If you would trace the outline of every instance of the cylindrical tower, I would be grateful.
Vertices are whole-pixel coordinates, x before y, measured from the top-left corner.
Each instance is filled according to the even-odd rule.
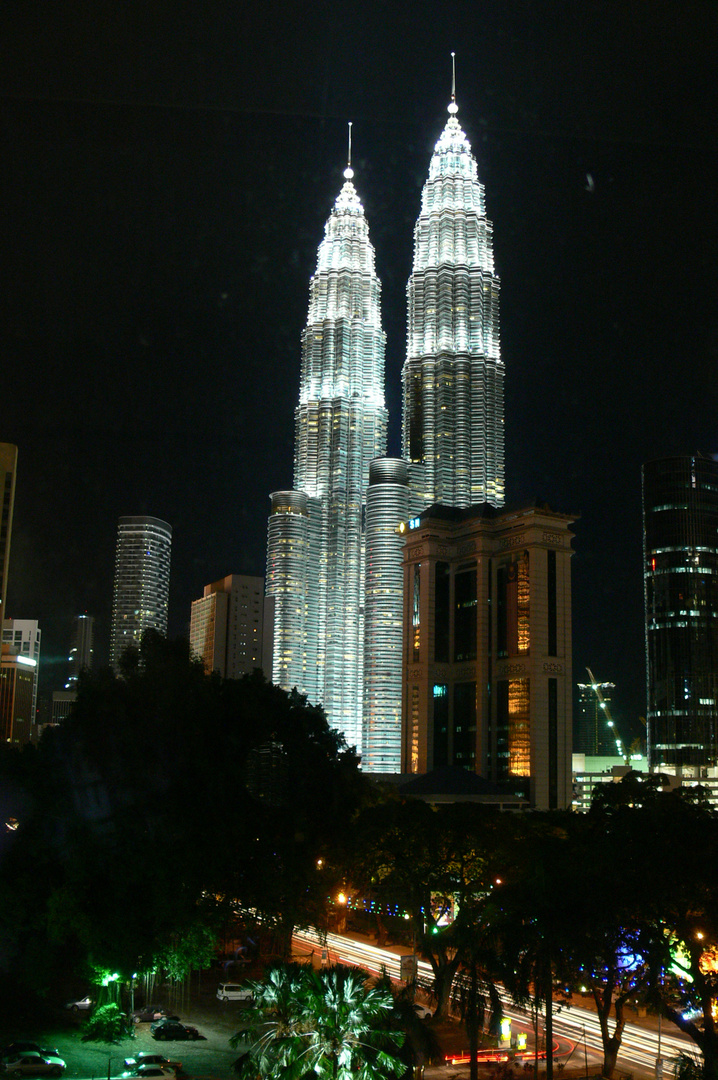
[[[408,518],[409,500],[407,463],[403,459],[383,458],[371,462],[366,507],[366,577],[364,677],[364,725],[361,768],[372,773],[399,772],[401,763],[401,706],[403,598],[403,537],[398,531],[399,524]]]
[[[696,777],[707,776],[706,770],[718,765],[718,461],[698,454],[650,462],[643,466],[644,582],[646,637],[648,747],[649,767]]]

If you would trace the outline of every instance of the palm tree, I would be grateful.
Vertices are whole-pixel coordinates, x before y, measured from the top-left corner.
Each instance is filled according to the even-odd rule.
[[[264,980],[249,984],[254,1000],[253,1006],[245,1014],[245,1029],[231,1037],[230,1044],[244,1051],[235,1069],[242,1080],[299,1080],[310,1075],[318,1080],[380,1080],[403,1073],[407,1067],[397,1054],[404,1037],[397,1027],[392,1014],[394,1003],[391,993],[381,986],[367,986],[368,972],[340,965],[316,972],[310,965],[284,964],[268,969]]]

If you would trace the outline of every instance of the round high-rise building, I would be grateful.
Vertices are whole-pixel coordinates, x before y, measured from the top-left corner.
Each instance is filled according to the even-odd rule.
[[[167,634],[172,528],[167,522],[154,517],[128,516],[119,518],[116,550],[110,647],[110,664],[117,670],[122,654],[128,646],[139,646],[143,632],[149,628]]]

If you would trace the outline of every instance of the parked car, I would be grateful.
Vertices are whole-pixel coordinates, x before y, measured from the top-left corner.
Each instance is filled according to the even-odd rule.
[[[125,1069],[135,1072],[142,1066],[151,1065],[156,1065],[165,1067],[173,1070],[177,1072],[182,1070],[182,1062],[170,1059],[158,1053],[140,1051],[134,1056],[124,1059]]]
[[[426,1019],[431,1019],[433,1016],[433,1010],[426,1006],[416,1001],[413,1006],[413,1007],[418,1017],[423,1020]]]
[[[151,1024],[150,1031],[154,1038],[158,1040],[172,1040],[177,1039],[181,1040],[196,1039],[200,1037],[196,1028],[182,1024],[178,1021],[171,1020],[164,1018]]]
[[[218,987],[216,997],[221,1001],[252,1001],[252,994],[250,990],[236,983],[221,983]]]
[[[174,1070],[166,1066],[155,1064],[146,1064],[139,1067],[136,1072],[137,1077],[151,1078],[151,1080],[176,1080],[176,1075]]]
[[[44,1075],[57,1077],[61,1076],[66,1067],[64,1060],[53,1054],[43,1054],[33,1051],[28,1051],[15,1054],[3,1059],[3,1067],[5,1072],[11,1075],[26,1076],[40,1076]]]
[[[67,1003],[65,1008],[69,1009],[74,1012],[91,1010],[94,1001],[88,996],[83,997],[83,998]]]
[[[152,1005],[148,1005],[134,1010],[131,1014],[131,1018],[134,1023],[146,1022],[150,1022],[167,1017],[169,1015],[162,1009]],[[178,1020],[180,1017],[172,1017],[172,1019]]]
[[[60,1056],[57,1049],[42,1048],[38,1043],[30,1041],[16,1041],[6,1045],[0,1052],[0,1060],[10,1057],[14,1057],[23,1052],[34,1052],[44,1056]]]

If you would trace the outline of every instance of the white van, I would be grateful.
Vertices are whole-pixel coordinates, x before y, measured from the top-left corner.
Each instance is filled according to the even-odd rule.
[[[217,995],[218,1000],[226,1002],[229,1001],[252,1001],[252,995],[249,990],[236,983],[223,983],[218,986]]]

